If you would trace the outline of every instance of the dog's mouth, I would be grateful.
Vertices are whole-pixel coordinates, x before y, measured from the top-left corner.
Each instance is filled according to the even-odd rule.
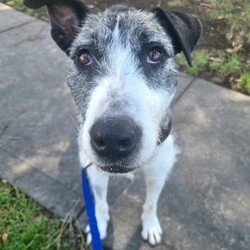
[[[129,167],[113,166],[98,166],[100,169],[106,172],[108,172],[114,174],[123,174],[131,172],[135,170],[136,169],[138,168],[136,167]]]
[[[111,160],[106,157],[107,158],[101,157],[103,158],[98,158],[93,160],[93,164],[94,164],[101,170],[108,173],[115,174],[125,174],[133,171],[136,169],[140,166],[134,157],[126,158],[121,158],[117,160]]]

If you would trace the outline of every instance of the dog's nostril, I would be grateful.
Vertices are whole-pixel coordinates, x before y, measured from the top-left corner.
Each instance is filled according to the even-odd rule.
[[[105,142],[102,140],[98,140],[97,142],[100,147],[105,147]]]
[[[131,147],[132,144],[133,146],[133,139],[123,139],[119,141],[118,144],[118,150],[121,151],[125,151],[130,147]]]
[[[100,149],[105,149],[105,145],[106,147],[104,140],[102,139],[97,139],[93,141],[93,142],[97,148],[98,147]]]

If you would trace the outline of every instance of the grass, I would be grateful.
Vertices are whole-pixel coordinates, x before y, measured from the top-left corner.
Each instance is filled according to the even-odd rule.
[[[69,223],[56,217],[47,211],[34,201],[16,188],[11,186],[4,180],[0,180],[0,250],[70,250],[77,249],[82,250],[86,249],[82,234]]]
[[[235,37],[240,35],[244,40],[244,36],[249,42],[250,38],[249,22],[250,18],[250,4],[248,0],[224,0],[220,1],[214,0],[210,0],[211,8],[208,8],[205,13],[210,20],[218,19],[223,20],[225,20],[227,24],[226,29],[226,36],[228,40],[232,40]]]
[[[193,52],[192,57],[193,67],[187,67],[185,59],[183,55],[177,55],[176,60],[177,64],[180,66],[181,70],[186,72],[191,75],[201,77],[211,81],[227,87],[244,93],[250,95],[250,69],[248,69],[250,63],[250,59],[246,62],[240,60],[238,54],[229,54],[222,50],[210,51],[205,50],[207,49],[200,49]]]
[[[250,95],[250,61],[249,57],[250,49],[250,4],[249,0],[206,0],[203,2],[204,8],[197,11],[203,19],[203,21],[208,22],[211,29],[204,30],[203,36],[207,36],[207,32],[216,35],[213,37],[218,37],[218,46],[208,47],[202,46],[192,54],[194,68],[187,68],[184,56],[178,56],[176,60],[182,70],[192,75],[201,77],[214,82],[244,93]],[[199,0],[187,0],[186,3],[193,4],[194,7],[201,2]],[[204,13],[205,17],[200,14]],[[225,44],[219,44],[225,42]]]

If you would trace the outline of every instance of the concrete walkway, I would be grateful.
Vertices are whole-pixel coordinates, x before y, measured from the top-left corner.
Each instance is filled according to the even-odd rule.
[[[159,204],[159,214],[164,232],[163,243],[154,249],[171,249],[210,250],[224,249],[241,250],[250,248],[250,97],[225,89],[203,80],[180,74],[180,88],[173,108],[174,122],[179,146],[183,151],[163,190]],[[75,117],[74,104],[66,84],[66,56],[59,50],[50,37],[50,28],[48,24],[18,12],[0,3],[0,176],[21,189],[51,211],[62,217],[77,218],[77,225],[82,227],[86,220],[81,198],[79,167],[77,152],[77,129],[71,117]],[[108,249],[151,249],[140,237],[141,226],[140,221],[141,208],[145,195],[143,182],[141,176],[137,176],[134,181],[115,178],[111,180],[108,198],[111,205],[111,218],[109,238],[103,242]]]

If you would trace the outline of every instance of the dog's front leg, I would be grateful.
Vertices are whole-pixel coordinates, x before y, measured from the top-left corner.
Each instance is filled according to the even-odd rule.
[[[161,228],[157,215],[157,204],[159,197],[159,196],[164,185],[165,180],[165,176],[163,174],[159,175],[152,175],[148,172],[145,173],[146,185],[146,198],[145,202],[143,206],[143,212],[141,217],[142,221],[142,237],[143,239],[148,241],[151,245],[155,245],[161,242],[162,229]]]
[[[109,176],[104,173],[100,170],[98,170],[96,166],[92,165],[87,171],[95,201],[95,213],[97,221],[101,239],[103,239],[106,237],[108,222],[110,218],[109,213],[109,209],[107,201],[107,193]],[[92,237],[91,237],[89,225],[85,228],[85,233],[87,233],[87,244],[90,244],[92,240]]]
[[[142,235],[143,239],[148,241],[153,246],[161,242],[162,229],[159,222],[157,214],[157,205],[160,194],[165,182],[166,178],[168,174],[172,168],[176,160],[176,156],[177,150],[175,149],[173,137],[169,135],[169,138],[160,145],[156,147],[158,147],[153,157],[149,163],[144,166],[144,173],[146,181],[146,198],[145,202],[143,206],[142,221]]]

